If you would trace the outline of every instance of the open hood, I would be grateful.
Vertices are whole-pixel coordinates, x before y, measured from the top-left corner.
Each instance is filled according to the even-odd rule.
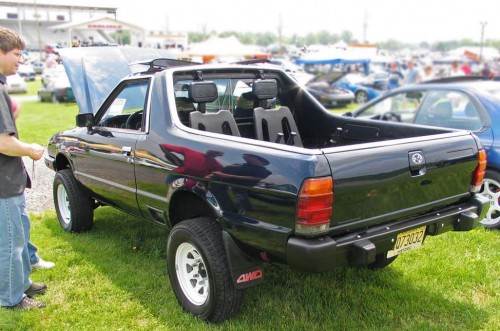
[[[60,49],[59,53],[70,82],[76,100],[78,104],[80,113],[91,113],[95,114],[109,94],[124,77],[138,71],[139,67],[131,66],[139,62],[144,62],[158,58],[163,58],[176,59],[178,56],[171,52],[165,50],[133,47],[109,46],[111,47],[80,47]]]

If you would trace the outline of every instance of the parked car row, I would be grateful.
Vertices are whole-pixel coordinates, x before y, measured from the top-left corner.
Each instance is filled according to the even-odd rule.
[[[39,101],[44,102],[49,101],[54,103],[61,102],[67,102],[75,100],[74,95],[67,76],[65,75],[61,75],[57,76],[53,76],[43,87],[39,89],[38,93],[38,97]]]
[[[27,64],[23,64],[18,67],[17,73],[27,81],[34,81],[36,77],[36,74],[32,66]]]
[[[15,74],[7,76],[7,82],[6,87],[7,85],[7,91],[10,93],[26,93],[27,91],[27,85],[25,79],[18,73]]]
[[[339,107],[345,106],[353,102],[355,98],[355,94],[351,91],[343,87],[331,85],[329,81],[324,79],[324,77],[317,77],[305,84],[305,89],[310,93],[326,108]]]

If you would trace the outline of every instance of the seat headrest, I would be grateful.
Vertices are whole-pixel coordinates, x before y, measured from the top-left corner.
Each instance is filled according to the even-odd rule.
[[[217,87],[215,83],[210,81],[197,81],[193,82],[189,85],[188,92],[188,96],[191,101],[197,103],[201,103],[212,102],[218,98],[218,92]]]
[[[252,85],[252,91],[256,98],[260,100],[263,100],[272,99],[276,97],[278,93],[277,84],[275,80],[256,80]]]
[[[452,107],[452,105],[450,101],[445,101],[437,104],[432,112],[435,117],[446,118],[451,117],[453,112]]]

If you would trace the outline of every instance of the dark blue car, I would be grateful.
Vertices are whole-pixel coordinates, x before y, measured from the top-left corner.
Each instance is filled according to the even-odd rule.
[[[469,78],[468,80],[458,79],[456,81],[423,83],[404,87],[393,90],[359,108],[355,111],[346,115],[362,118],[413,123],[421,125],[438,126],[472,131],[478,136],[487,153],[487,170],[482,192],[490,201],[490,209],[485,219],[481,222],[483,226],[490,228],[500,228],[500,207],[499,203],[500,195],[500,82]]]
[[[366,103],[366,102],[375,98],[381,94],[381,91],[378,91],[375,89],[366,85],[366,77],[359,74],[351,73],[347,73],[347,74],[340,76],[330,83],[333,86],[341,87],[349,90],[353,92],[355,96],[355,102],[362,104]]]

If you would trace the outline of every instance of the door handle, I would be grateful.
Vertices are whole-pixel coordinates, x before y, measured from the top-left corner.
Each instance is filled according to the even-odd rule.
[[[128,157],[132,156],[131,155],[132,148],[129,146],[123,146],[121,150],[122,155]]]

